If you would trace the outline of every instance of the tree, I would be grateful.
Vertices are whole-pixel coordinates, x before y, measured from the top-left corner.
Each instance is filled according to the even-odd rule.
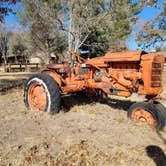
[[[166,46],[164,44],[166,40],[166,3],[163,3],[163,11],[153,19],[147,22],[146,23],[142,30],[138,33],[137,38],[138,43],[139,47],[140,47],[146,50],[147,49],[158,49]]]
[[[26,11],[26,16],[24,15],[25,20],[29,19],[31,22],[30,28],[36,29],[33,34],[33,40],[40,36],[40,42],[36,42],[38,45],[42,40],[47,41],[47,39],[50,33],[50,24],[51,26],[51,31],[53,27],[55,31],[61,31],[62,36],[67,39],[68,37],[68,52],[74,51],[81,52],[88,51],[90,54],[99,55],[105,52],[109,49],[114,51],[119,49],[119,47],[115,47],[116,45],[120,45],[119,43],[126,40],[131,32],[131,23],[135,21],[134,17],[141,9],[142,5],[137,3],[133,4],[131,0],[90,0],[77,0],[47,1],[41,1],[37,0],[35,1],[30,1],[24,2]],[[47,47],[42,45],[43,50],[47,50],[49,44],[46,42]],[[42,26],[40,29],[38,25]],[[44,30],[47,29],[47,31]],[[40,35],[37,34],[40,33]]]
[[[89,36],[83,45],[84,49],[86,49],[90,50],[91,57],[92,56],[100,55],[109,50],[110,51],[119,51],[121,46],[129,36],[131,34],[132,28],[132,24],[134,24],[136,20],[136,15],[140,12],[142,8],[142,4],[138,3],[132,3],[131,1],[127,0],[112,0],[108,2],[110,3],[105,3],[105,8],[109,9],[108,10],[108,16],[104,18],[104,21],[100,22],[97,26],[93,27]]]
[[[14,31],[16,32],[9,32],[9,52],[8,50],[9,55],[15,55],[16,62],[18,59],[18,57],[23,57],[21,58],[27,60],[27,58],[30,54],[31,56],[30,52],[28,52],[31,48],[29,44],[29,34],[27,32],[21,31],[22,32],[18,31],[20,32]]]
[[[0,61],[1,63],[3,59],[6,64],[7,62],[7,54],[9,46],[9,36],[7,30],[6,32],[6,28],[7,27],[3,26],[0,32]]]
[[[111,10],[112,16],[112,24],[109,25],[108,30],[110,34],[110,40],[109,38],[110,44],[110,50],[113,51],[119,51],[122,44],[125,44],[125,42],[128,38],[132,31],[132,27],[134,23],[135,24],[137,20],[137,15],[142,9],[142,4],[140,3],[133,3],[129,0],[112,0],[110,3]]]
[[[22,25],[27,26],[28,26],[29,30],[30,30],[31,42],[34,52],[35,50],[43,52],[45,56],[43,57],[42,58],[45,63],[49,63],[49,62],[51,58],[51,53],[57,54],[62,53],[66,48],[66,39],[64,36],[64,34],[59,31],[57,27],[52,18],[56,18],[56,11],[58,3],[53,3],[50,1],[41,1],[38,0],[34,1],[24,1],[23,4],[25,9],[24,13],[19,13],[21,20]],[[51,10],[52,12],[48,11]]]
[[[25,1],[24,4],[26,12],[22,16],[21,14],[22,20],[22,24],[29,23],[32,39],[35,47],[43,50],[47,54],[46,57],[48,57],[51,51],[56,49],[62,52],[62,49],[66,51],[66,45],[65,43],[68,36],[68,48],[69,52],[74,51],[78,51],[78,50],[84,42],[88,36],[90,31],[89,31],[92,26],[95,27],[104,16],[105,14],[103,11],[99,13],[100,15],[97,14],[97,10],[103,10],[101,6],[105,3],[103,1],[101,5],[98,1],[91,0],[93,1],[84,0],[82,1],[77,1],[77,3],[74,1],[41,1],[35,0],[37,1]],[[59,45],[54,45],[57,43]]]
[[[156,4],[154,0],[142,0],[138,1],[124,0],[61,0],[41,0],[33,0],[29,1],[25,0],[23,3],[25,8],[25,12],[20,14],[22,19],[22,24],[27,25],[30,30],[31,34],[32,41],[34,48],[44,51],[46,55],[44,59],[49,59],[50,54],[53,50],[58,52],[62,52],[68,50],[69,53],[72,52],[88,53],[92,56],[96,56],[100,55],[109,50],[112,51],[116,51],[120,50],[120,45],[124,43],[131,33],[132,29],[132,25],[137,21],[136,15],[142,10],[144,4],[152,6]]]

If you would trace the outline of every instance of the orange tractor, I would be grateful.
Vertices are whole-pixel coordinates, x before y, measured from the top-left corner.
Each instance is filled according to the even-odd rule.
[[[166,119],[166,111],[163,105],[156,101],[156,99],[162,91],[162,72],[164,60],[163,56],[156,53],[147,53],[143,51],[133,51],[131,52],[127,52],[107,53],[103,56],[85,60],[81,56],[76,53],[72,53],[72,61],[67,63],[57,64],[52,64],[48,65],[38,74],[32,75],[28,80],[25,86],[24,93],[24,100],[25,104],[28,109],[33,110],[44,111],[50,113],[55,113],[59,112],[61,104],[61,95],[83,91],[92,96],[99,96],[103,98],[103,99],[107,97],[107,95],[114,95],[128,97],[133,93],[145,95],[146,99],[146,102],[141,102],[135,103],[129,108],[128,113],[128,117],[135,121],[142,121],[147,123],[160,129],[164,127]]]

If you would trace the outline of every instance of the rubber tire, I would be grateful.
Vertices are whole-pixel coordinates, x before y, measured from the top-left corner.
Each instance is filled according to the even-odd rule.
[[[164,105],[157,101],[155,101],[154,104],[157,110],[157,113],[158,111],[161,115],[162,116],[163,116],[165,120],[165,125],[166,123],[166,107]]]
[[[101,90],[99,90],[98,93],[99,96],[98,101],[103,104],[107,104],[108,102],[108,95]]]
[[[61,99],[61,94],[60,89],[58,85],[54,79],[50,76],[46,74],[41,74],[35,74],[30,77],[27,81],[24,88],[24,102],[27,108],[30,109],[30,107],[28,101],[28,92],[30,85],[34,83],[35,82],[37,82],[41,84],[47,93],[46,92],[47,99],[45,112],[50,113],[48,114],[58,113],[60,109]]]
[[[151,104],[147,102],[139,102],[132,104],[129,109],[127,115],[130,119],[132,114],[132,113],[135,109],[139,107],[140,109],[140,107],[143,108],[149,112],[155,117],[157,121],[157,125],[156,128],[160,130],[162,130],[164,128],[165,124],[165,119],[163,115],[160,111],[158,111],[159,109],[154,105],[156,104]]]

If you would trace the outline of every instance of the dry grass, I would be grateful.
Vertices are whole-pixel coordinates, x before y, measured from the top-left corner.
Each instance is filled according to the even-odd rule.
[[[65,97],[64,101],[65,105],[63,109],[66,113],[62,111],[59,114],[51,116],[45,113],[33,112],[27,112],[23,102],[23,89],[15,89],[0,97],[0,166],[4,165],[17,166],[41,165],[56,166],[87,166],[100,165],[105,166],[109,165],[114,166],[132,166],[130,165],[139,166],[145,165],[148,166],[162,165],[162,162],[166,162],[166,129],[160,132],[142,123],[135,123],[126,118],[126,111],[131,104],[136,100],[142,100],[142,98],[135,95],[128,99],[122,99],[118,97],[112,98],[107,106],[106,104],[95,103],[87,98],[75,96]]]
[[[126,115],[126,111],[123,110],[123,100],[120,108],[118,99],[117,104],[117,109],[115,109],[116,105],[116,100],[113,100],[113,107],[103,104],[90,102],[82,99],[84,101],[78,101],[77,104],[71,106],[70,111],[66,113],[62,112],[56,115],[52,116],[42,113],[31,112],[27,113],[22,100],[23,91],[16,90],[0,97],[0,104],[1,108],[0,115],[0,161],[1,165],[22,165],[26,166],[33,165],[48,165],[52,166],[57,165],[103,165],[139,165],[147,165],[151,166],[155,165],[152,159],[148,157],[146,150],[147,146],[154,145],[161,148],[163,152],[166,152],[166,146],[165,144],[166,136],[165,132],[158,132],[154,129],[141,123],[134,123],[127,119]],[[77,97],[74,96],[67,99],[68,102],[75,101]]]

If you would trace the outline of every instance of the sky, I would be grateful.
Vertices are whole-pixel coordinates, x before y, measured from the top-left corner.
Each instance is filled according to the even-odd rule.
[[[16,31],[22,29],[22,27],[20,25],[19,21],[19,17],[15,14],[10,13],[9,15],[5,17],[5,21],[7,26],[7,30],[9,31],[13,31],[11,30],[15,31],[16,29]],[[17,4],[12,6],[13,11],[16,11],[24,8],[22,6],[21,3],[17,3]]]
[[[158,4],[159,8],[158,9],[154,7],[144,7],[140,14],[139,12],[138,19],[139,17],[137,24],[133,27],[133,31],[131,35],[127,41],[126,43],[128,48],[131,50],[135,50],[138,49],[138,46],[135,40],[136,33],[143,27],[144,23],[152,19],[157,15],[163,10],[162,5],[164,0],[159,0]],[[18,31],[22,29],[22,28],[19,23],[19,19],[17,15],[11,14],[7,16],[6,15],[5,21],[6,19],[7,29],[8,31],[15,30],[13,31]],[[20,3],[19,2],[16,6],[16,9],[22,9],[22,7]]]
[[[144,24],[148,21],[152,19],[156,16],[163,10],[162,5],[164,0],[159,0],[158,4],[159,8],[153,7],[144,7],[142,11],[138,15],[139,20],[138,21],[136,25],[133,29],[133,31],[131,35],[127,41],[127,45],[130,50],[134,50],[138,49],[138,46],[135,40],[135,37],[138,32],[139,31],[140,31]]]

